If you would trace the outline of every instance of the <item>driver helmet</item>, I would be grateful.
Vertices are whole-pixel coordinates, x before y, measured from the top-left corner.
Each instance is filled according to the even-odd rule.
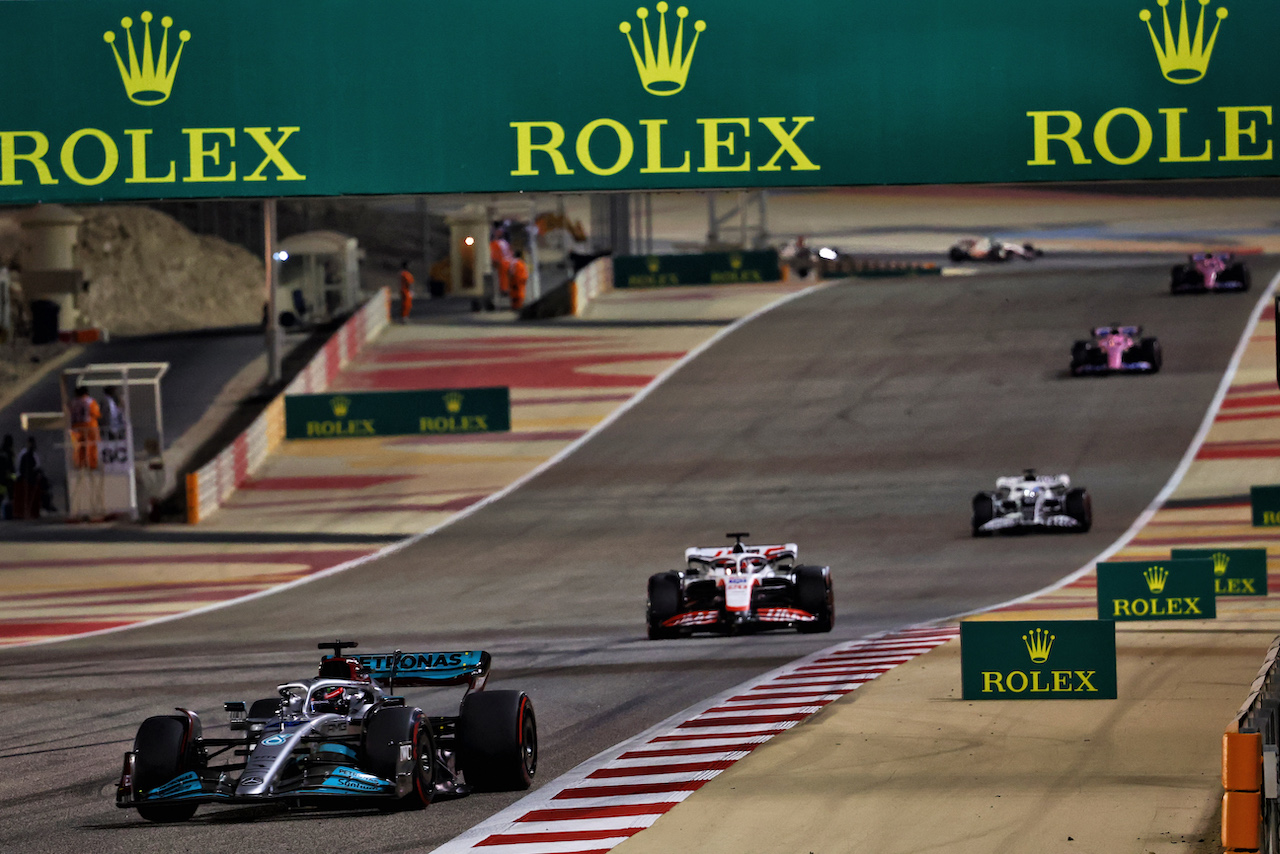
[[[318,689],[311,695],[311,710],[313,714],[322,714],[329,713],[348,714],[350,704],[345,689],[339,686],[333,686]]]

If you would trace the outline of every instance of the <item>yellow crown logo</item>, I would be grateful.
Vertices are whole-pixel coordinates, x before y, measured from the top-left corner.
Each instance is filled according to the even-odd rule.
[[[1037,628],[1022,637],[1029,654],[1032,663],[1043,663],[1047,661],[1053,643],[1056,637],[1045,630]]]
[[[660,96],[675,95],[684,88],[690,66],[699,36],[706,28],[705,22],[700,20],[693,24],[695,33],[686,54],[683,50],[685,18],[690,14],[686,6],[680,6],[676,11],[679,21],[677,32],[673,43],[669,48],[665,14],[669,7],[667,2],[658,2],[655,9],[661,15],[656,55],[654,50],[647,24],[649,10],[642,7],[635,13],[642,23],[644,53],[643,58],[631,35],[632,24],[624,21],[618,27],[627,37],[643,87],[649,93]]]
[[[174,20],[168,16],[163,17],[160,22],[164,30],[157,60],[153,53],[150,23],[153,18],[151,11],[143,11],[139,18],[146,25],[143,40],[143,53],[141,63],[138,58],[131,29],[134,21],[128,17],[121,18],[121,25],[125,31],[128,42],[128,64],[127,68],[115,44],[116,34],[111,31],[104,32],[103,40],[111,45],[126,92],[130,100],[140,105],[149,106],[161,103],[169,97],[183,48],[190,37],[189,30],[182,30],[178,35],[180,42],[170,65],[168,57],[168,36]]]
[[[1206,45],[1204,40],[1205,18],[1206,7],[1211,0],[1199,0],[1201,10],[1193,38],[1190,34],[1187,12],[1187,0],[1181,0],[1181,11],[1176,41],[1169,19],[1167,7],[1170,0],[1158,0],[1163,16],[1163,46],[1150,21],[1152,16],[1147,9],[1142,10],[1139,16],[1147,25],[1164,77],[1171,82],[1178,84],[1189,84],[1197,82],[1205,76],[1221,22],[1228,14],[1226,7],[1219,7],[1216,11],[1217,21]]]
[[[1212,555],[1215,575],[1224,575],[1229,564],[1230,556],[1222,552],[1217,552]]]
[[[464,397],[462,393],[455,391],[444,394],[444,400],[447,411],[452,414],[457,414],[461,410]]]
[[[732,269],[736,270],[740,269],[743,263],[743,258],[741,254],[737,253],[732,253],[729,258],[729,264]]]
[[[345,417],[349,411],[351,402],[350,399],[344,396],[337,396],[330,399],[330,405],[333,412],[336,417],[341,418]]]
[[[646,263],[648,270],[652,273],[656,274],[661,269],[661,260],[656,256],[648,256]]]
[[[1164,568],[1157,566],[1147,567],[1143,574],[1150,592],[1157,594],[1162,593],[1168,578],[1168,572]]]

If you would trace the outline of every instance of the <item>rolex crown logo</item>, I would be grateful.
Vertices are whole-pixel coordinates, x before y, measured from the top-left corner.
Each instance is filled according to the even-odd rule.
[[[351,402],[349,398],[340,395],[330,399],[330,406],[336,418],[344,418],[349,411]]]
[[[1197,82],[1205,76],[1221,22],[1228,16],[1228,9],[1220,6],[1216,11],[1217,20],[1206,45],[1204,37],[1206,8],[1211,0],[1199,0],[1201,8],[1194,35],[1190,34],[1187,10],[1187,0],[1182,0],[1176,39],[1169,18],[1167,7],[1170,0],[1158,0],[1163,16],[1163,44],[1151,23],[1151,11],[1144,9],[1139,14],[1141,21],[1146,22],[1163,75],[1169,81],[1178,84],[1189,84]]]
[[[1162,592],[1168,579],[1168,571],[1162,567],[1158,566],[1152,566],[1143,571],[1143,576],[1151,593],[1158,594]]]
[[[461,411],[464,395],[456,391],[445,393],[444,398],[446,409],[450,414],[456,414]]]
[[[1230,560],[1230,556],[1222,552],[1217,552],[1212,555],[1215,575],[1221,576],[1225,574]]]
[[[649,10],[642,7],[637,9],[636,15],[640,19],[643,32],[643,57],[631,35],[632,25],[624,20],[618,27],[627,37],[643,87],[649,93],[660,96],[675,95],[684,88],[690,66],[699,36],[706,28],[705,22],[700,20],[693,23],[694,35],[687,52],[684,52],[685,18],[690,14],[686,6],[680,6],[676,11],[679,22],[674,40],[669,46],[666,13],[669,7],[667,2],[658,2],[655,7],[660,16],[657,49],[655,53],[647,22]]]
[[[1049,657],[1051,648],[1056,636],[1043,629],[1037,628],[1022,636],[1024,642],[1032,662],[1038,664],[1046,662]]]
[[[646,265],[650,273],[656,274],[661,269],[661,260],[656,256],[648,256],[646,260]]]
[[[135,103],[146,106],[158,105],[169,98],[183,48],[190,37],[189,30],[183,30],[177,35],[180,42],[170,64],[168,53],[169,30],[173,25],[173,19],[167,15],[160,20],[163,31],[158,57],[153,52],[150,23],[154,17],[150,11],[142,11],[140,18],[145,27],[143,38],[143,54],[140,62],[135,47],[132,29],[133,21],[128,17],[121,18],[121,24],[127,37],[128,66],[115,45],[116,33],[112,31],[105,32],[103,38],[113,51],[129,99]]]
[[[729,260],[729,264],[732,269],[737,270],[741,268],[743,263],[743,258],[741,254],[735,252],[730,255]]]

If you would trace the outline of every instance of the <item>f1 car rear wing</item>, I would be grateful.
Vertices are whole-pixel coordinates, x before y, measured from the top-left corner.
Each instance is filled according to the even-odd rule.
[[[685,556],[686,560],[694,559],[707,560],[739,554],[749,554],[760,555],[770,560],[789,554],[793,557],[798,557],[798,546],[794,543],[768,545],[750,545],[742,544],[740,548],[736,546],[718,547],[694,547],[685,549]]]
[[[472,690],[482,690],[491,666],[491,655],[484,651],[427,652],[405,652],[398,650],[390,653],[379,653],[355,656],[363,671],[378,681],[405,687],[439,687],[455,685],[466,685]]]

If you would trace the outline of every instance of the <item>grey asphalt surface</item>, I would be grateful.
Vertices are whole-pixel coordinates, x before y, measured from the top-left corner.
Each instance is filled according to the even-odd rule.
[[[223,734],[221,700],[269,697],[276,682],[313,674],[318,640],[359,639],[362,650],[484,648],[495,654],[494,687],[522,687],[536,703],[541,737],[539,784],[677,711],[786,661],[844,639],[992,604],[1037,589],[1086,563],[1124,531],[1169,478],[1204,414],[1257,296],[1170,297],[1162,265],[1121,271],[1037,272],[986,277],[842,282],[769,312],[716,344],[578,452],[513,494],[428,539],[346,573],[238,606],[143,629],[64,644],[0,652],[6,727],[0,747],[0,851],[427,851],[517,799],[518,795],[482,795],[433,805],[424,813],[353,815],[207,808],[184,826],[152,826],[112,805],[121,756],[141,719],[180,704],[204,711],[208,734]],[[754,541],[796,541],[803,560],[833,566],[839,617],[829,636],[767,635],[651,642],[642,638],[645,578],[677,564],[686,545],[719,543],[727,530],[752,531]],[[1068,474],[1094,494],[1095,528],[1088,534],[971,539],[967,525],[971,494],[1028,466]],[[1094,324],[1139,322],[1163,342],[1166,367],[1156,376],[1071,379],[1066,374],[1070,344]],[[1259,288],[1275,273],[1276,263],[1258,258],[1253,267]],[[439,697],[406,693],[436,713],[450,710]]]

